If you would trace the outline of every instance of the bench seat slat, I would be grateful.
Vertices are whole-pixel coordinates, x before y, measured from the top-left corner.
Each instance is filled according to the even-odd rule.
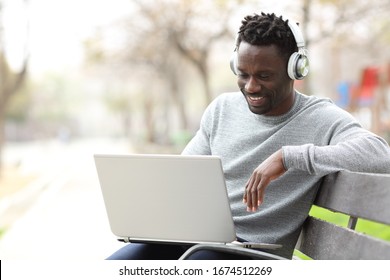
[[[390,175],[386,174],[376,174],[360,173],[345,171],[326,176],[322,185],[316,198],[315,204],[322,207],[349,215],[387,224],[390,224],[390,211],[389,207],[390,195]]]
[[[304,227],[297,249],[311,258],[321,260],[336,259],[390,259],[390,243],[385,241],[368,236],[361,233],[326,222],[310,216],[306,221]]]

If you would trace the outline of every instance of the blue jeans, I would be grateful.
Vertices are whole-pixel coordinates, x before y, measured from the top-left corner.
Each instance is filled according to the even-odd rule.
[[[117,251],[107,258],[107,260],[177,260],[190,246],[181,245],[161,244],[150,244],[136,243],[132,243],[123,247]],[[188,258],[191,260],[241,260],[249,259],[251,258],[242,256],[226,253],[209,250],[198,250]]]

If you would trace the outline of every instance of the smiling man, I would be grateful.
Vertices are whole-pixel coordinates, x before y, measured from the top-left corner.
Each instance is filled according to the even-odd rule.
[[[350,114],[336,106],[328,99],[305,95],[294,89],[294,81],[305,77],[308,72],[308,61],[304,47],[304,41],[298,26],[294,23],[271,14],[245,16],[240,28],[236,42],[236,48],[231,64],[232,70],[236,74],[239,91],[220,95],[208,106],[202,117],[199,130],[183,151],[184,154],[221,156],[230,203],[238,239],[253,242],[275,243],[282,244],[282,248],[270,251],[285,258],[291,258],[303,223],[311,207],[322,179],[325,175],[343,170],[378,173],[390,173],[390,150],[388,145],[383,139],[364,129]],[[175,252],[178,258],[181,251],[177,246],[168,249],[159,245],[143,245],[142,252],[149,250],[147,258],[158,258],[165,249],[166,257],[173,257],[167,252]],[[232,259],[240,257],[211,251],[199,251],[191,257],[197,259]],[[139,258],[141,254],[130,254],[136,252],[135,245],[130,245],[111,257],[114,258]]]
[[[302,94],[294,89],[294,81],[305,77],[308,72],[308,60],[304,46],[304,41],[298,25],[275,15],[262,13],[245,17],[239,30],[231,66],[236,75],[239,92],[227,93],[218,96],[206,110],[202,118],[200,128],[183,152],[185,154],[210,154],[220,156],[222,159],[230,201],[238,236],[242,239],[253,242],[281,243],[284,247],[273,252],[285,257],[291,258],[301,227],[309,212],[323,176],[342,170],[362,172],[390,173],[390,150],[387,143],[379,137],[364,129],[352,116],[335,105],[330,100]]]
[[[280,115],[286,113],[292,106],[294,102],[294,89],[292,80],[288,76],[286,70],[287,65],[285,56],[281,56],[279,49],[275,45],[265,46],[261,48],[242,41],[238,50],[237,49],[239,58],[237,67],[238,83],[239,88],[244,95],[248,103],[250,111],[255,114],[270,116]]]

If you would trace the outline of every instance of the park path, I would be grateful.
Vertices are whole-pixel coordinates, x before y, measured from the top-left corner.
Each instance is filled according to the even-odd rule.
[[[132,151],[126,141],[100,140],[84,140],[72,142],[68,144],[56,144],[54,149],[52,144],[48,154],[48,146],[40,146],[38,154],[42,155],[37,158],[35,146],[35,154],[29,149],[22,150],[25,156],[31,151],[31,158],[24,161],[30,161],[30,168],[43,168],[43,179],[34,185],[19,193],[10,201],[6,201],[7,209],[1,205],[5,201],[0,201],[0,209],[2,209],[3,218],[10,214],[9,208],[20,213],[7,231],[0,238],[0,259],[8,260],[98,260],[103,259],[123,245],[117,241],[110,231],[101,194],[93,158],[93,153],[124,153]],[[17,154],[17,148],[12,152]]]

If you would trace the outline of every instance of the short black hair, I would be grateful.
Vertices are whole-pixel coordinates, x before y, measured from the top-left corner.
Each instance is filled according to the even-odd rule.
[[[261,15],[256,14],[247,16],[242,20],[242,24],[239,30],[236,43],[238,48],[241,42],[244,41],[252,45],[265,46],[275,45],[279,50],[281,55],[287,58],[289,58],[291,54],[298,50],[294,36],[288,24],[288,20],[283,20],[282,16],[278,17],[274,13],[270,14],[266,14],[262,12]]]

